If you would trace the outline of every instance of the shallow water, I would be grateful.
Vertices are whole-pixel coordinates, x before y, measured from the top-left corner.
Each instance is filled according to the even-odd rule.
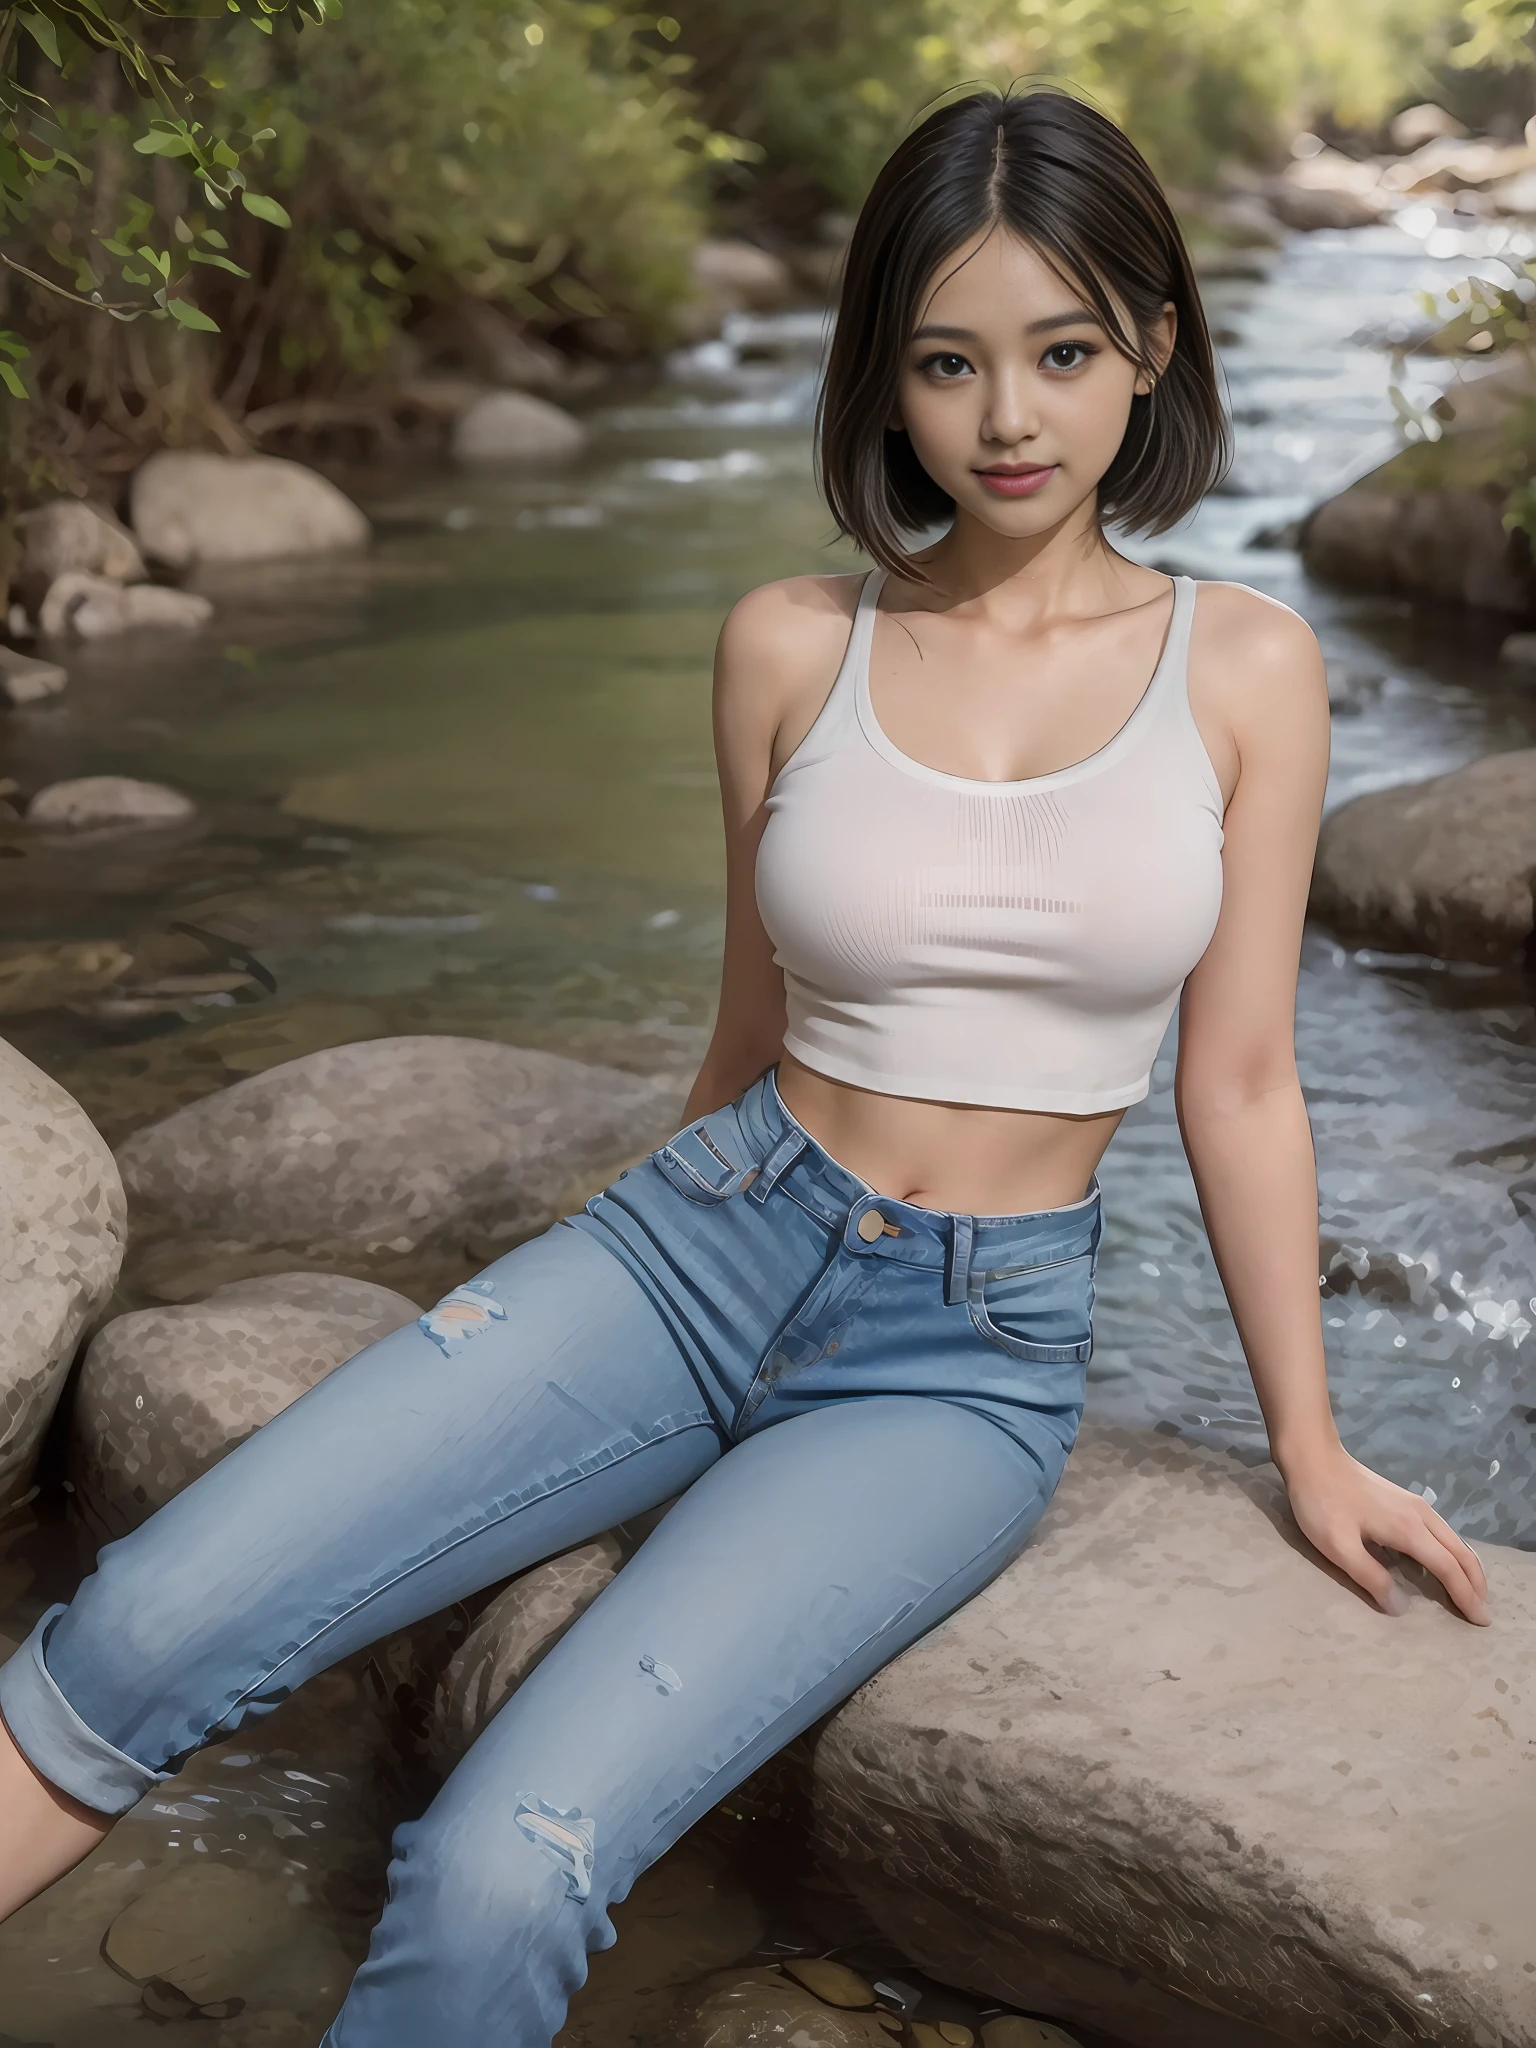
[[[145,937],[181,920],[249,946],[277,979],[277,994],[249,1004],[222,993],[126,1007],[109,999],[8,1020],[8,1035],[71,1088],[112,1139],[190,1098],[316,1047],[396,1031],[464,1032],[684,1074],[703,1050],[721,942],[720,843],[707,717],[710,649],[724,609],[757,581],[854,560],[833,546],[811,482],[807,432],[819,322],[744,322],[734,340],[679,361],[673,381],[602,416],[593,457],[559,479],[376,474],[350,480],[379,524],[367,562],[307,564],[225,578],[215,628],[197,642],[109,643],[74,657],[67,696],[7,720],[5,770],[26,792],[61,776],[116,771],[172,782],[199,800],[200,822],[185,832],[99,839],[1,864],[0,938]],[[1522,1347],[1536,1321],[1530,1227],[1511,1202],[1510,1183],[1536,1165],[1536,1028],[1524,977],[1343,948],[1314,930],[1303,959],[1297,1038],[1319,1148],[1330,1363],[1345,1440],[1391,1476],[1429,1491],[1466,1535],[1536,1545],[1536,1376]],[[1323,638],[1337,715],[1330,801],[1536,739],[1536,702],[1495,669],[1501,625],[1313,587],[1291,553],[1250,543],[1392,447],[1385,333],[1420,325],[1414,292],[1495,260],[1503,229],[1469,228],[1423,207],[1401,227],[1294,239],[1267,272],[1211,286],[1239,438],[1234,478],[1183,530],[1137,552],[1198,575],[1236,577],[1299,607]],[[1129,1115],[1102,1172],[1111,1227],[1102,1265],[1092,1411],[1263,1456],[1262,1434],[1176,1137],[1166,1046],[1149,1100]],[[0,2035],[93,2047],[123,2039],[140,2000],[95,1955],[115,1873],[103,1865],[71,1881],[73,1949],[31,1914],[0,1939]],[[299,1972],[317,2014],[372,1912],[389,1744],[358,1705],[336,1771],[335,1886],[312,1907],[330,1945]],[[14,1637],[73,1564],[47,1531],[11,1542],[0,1622]],[[318,2032],[285,1990],[291,1957],[263,1966],[261,1999],[216,2038],[298,2045]],[[197,1796],[219,1808],[217,1852],[239,1856],[244,1798],[220,1779]],[[155,1872],[188,1853],[176,1816],[139,1812]],[[705,1872],[654,1921],[705,1925],[715,1877]],[[781,1895],[732,1955],[763,1951],[792,1922]],[[75,2019],[60,2018],[64,1969],[82,1972]],[[309,1754],[251,1770],[329,1769]]]

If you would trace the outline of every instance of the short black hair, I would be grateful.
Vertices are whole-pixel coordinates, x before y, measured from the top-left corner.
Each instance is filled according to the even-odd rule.
[[[1166,302],[1178,318],[1173,350],[1148,396],[1136,396],[1121,446],[1098,488],[1099,519],[1131,532],[1162,533],[1189,512],[1220,477],[1230,457],[1230,434],[1194,270],[1171,206],[1147,162],[1116,123],[1065,88],[1033,84],[1021,90],[972,89],[942,105],[901,142],[878,175],[855,225],[816,421],[818,474],[839,529],[879,564],[902,574],[911,538],[953,512],[953,499],[923,470],[905,434],[891,429],[903,359],[925,286],[945,259],[977,233],[1002,225],[1029,243],[1086,297],[1114,346],[1141,368],[1152,369],[1147,342]],[[1116,303],[1131,316],[1129,333]]]

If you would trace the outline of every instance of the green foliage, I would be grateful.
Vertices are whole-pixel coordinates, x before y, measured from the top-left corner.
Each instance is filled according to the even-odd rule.
[[[707,118],[760,143],[771,176],[820,187],[846,206],[856,206],[878,164],[903,130],[936,96],[966,80],[1008,81],[1043,77],[1076,85],[1125,125],[1162,174],[1175,184],[1202,184],[1225,159],[1265,160],[1289,130],[1327,111],[1350,124],[1370,125],[1424,91],[1463,34],[1460,9],[1444,0],[1186,0],[845,0],[835,7],[811,0],[677,0],[684,47],[698,57],[697,80]],[[1484,0],[1484,4],[1527,4],[1527,0]]]

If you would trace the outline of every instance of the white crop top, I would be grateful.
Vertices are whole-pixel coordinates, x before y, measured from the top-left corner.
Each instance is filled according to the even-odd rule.
[[[814,726],[774,780],[756,866],[756,897],[788,994],[785,1048],[812,1070],[874,1091],[942,1101],[1078,1114],[1121,1108],[1147,1095],[1152,1064],[1185,978],[1211,940],[1222,896],[1223,797],[1187,700],[1187,658],[1196,584],[1177,577],[1172,619],[1153,679],[1126,723],[1102,749],[1067,768],[1019,781],[971,780],[929,768],[899,751],[876,722],[869,694],[869,655],[882,570],[866,577],[841,671]]]

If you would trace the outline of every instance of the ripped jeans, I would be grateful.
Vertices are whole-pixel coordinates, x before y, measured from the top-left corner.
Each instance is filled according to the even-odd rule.
[[[1019,1551],[1055,1489],[1081,1417],[1100,1217],[1097,1189],[1064,1208],[1006,1217],[951,1216],[882,1197],[829,1157],[782,1106],[771,1071],[569,1216],[338,1369],[125,1539],[108,1545],[70,1606],[51,1610],[0,1674],[0,1712],[38,1771],[90,1808],[122,1814],[200,1747],[274,1707],[312,1674],[388,1633],[683,1492],[680,1502],[488,1725],[423,1817],[397,1830],[387,1906],[327,2043],[333,2048],[546,2048],[635,1877],[749,1772],[988,1582]]]

